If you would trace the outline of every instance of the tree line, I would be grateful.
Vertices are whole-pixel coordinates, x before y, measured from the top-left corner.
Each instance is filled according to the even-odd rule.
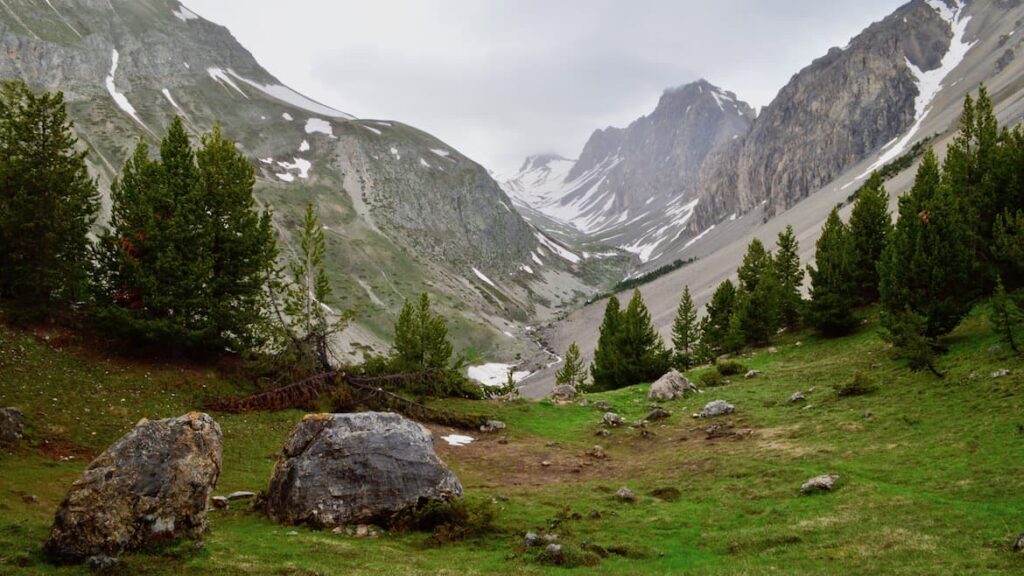
[[[331,338],[348,324],[352,315],[330,308],[331,289],[325,269],[326,245],[323,230],[309,204],[289,262],[282,266],[270,210],[258,206],[254,197],[255,168],[217,124],[194,146],[180,118],[174,118],[156,150],[140,139],[111,186],[111,221],[93,237],[100,204],[97,182],[88,174],[87,153],[78,142],[61,93],[34,93],[21,81],[0,84],[0,303],[7,318],[31,323],[48,317],[71,316],[90,318],[101,331],[134,346],[145,344],[156,350],[234,351],[273,359],[277,369],[294,376],[329,371],[337,362],[331,355]],[[407,300],[397,319],[394,349],[387,355],[370,358],[364,371],[389,372],[442,371],[444,391],[467,389],[453,354],[444,318],[433,312],[430,298],[424,293],[414,302]]]
[[[837,208],[830,213],[817,240],[814,266],[801,267],[798,244],[791,226],[778,235],[773,253],[758,238],[751,241],[736,273],[737,281],[725,280],[715,290],[700,320],[688,286],[684,287],[672,329],[672,351],[657,334],[638,289],[623,312],[616,297],[609,298],[589,373],[595,390],[608,390],[655,379],[672,366],[683,371],[752,346],[766,346],[779,331],[808,326],[827,338],[851,334],[860,323],[857,310],[878,303],[884,335],[912,369],[929,369],[938,374],[934,361],[943,350],[941,338],[951,332],[983,297],[990,296],[991,326],[1015,352],[1019,349],[1018,331],[1024,323],[1024,159],[1024,129],[999,127],[987,89],[981,86],[977,99],[966,97],[957,134],[941,163],[930,148],[923,153],[912,188],[899,199],[898,219],[893,223],[882,173],[874,172],[856,194],[849,220],[844,222]],[[573,366],[568,363],[558,375],[559,383],[578,382],[586,375],[574,343]],[[802,295],[805,272],[810,281],[807,300]]]

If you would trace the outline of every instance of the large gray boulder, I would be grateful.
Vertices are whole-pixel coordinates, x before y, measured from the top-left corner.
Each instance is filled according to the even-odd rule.
[[[697,388],[684,376],[675,369],[672,369],[651,385],[648,395],[648,400],[661,401],[668,401],[685,396],[686,393],[693,392],[697,392]]]
[[[134,429],[105,450],[74,483],[58,509],[45,550],[58,563],[77,563],[95,556],[116,556],[162,540],[198,537],[207,530],[207,501],[220,475],[222,459],[221,430],[217,423],[206,414],[190,413],[181,417],[152,421],[142,419]]]
[[[735,409],[733,405],[728,403],[723,400],[715,400],[707,404],[699,414],[700,418],[706,418],[719,416],[733,413]]]
[[[355,414],[323,414],[307,415],[291,434],[275,466],[265,500],[265,510],[270,517],[285,524],[330,528],[352,524],[370,524],[387,525],[427,501],[445,501],[461,497],[463,492],[460,482],[434,452],[432,434],[421,425],[394,413],[367,412]]]
[[[557,402],[570,402],[574,400],[576,396],[576,388],[571,385],[556,385],[552,391],[551,396],[552,399]]]
[[[25,418],[22,412],[16,408],[10,407],[0,408],[0,442],[7,443],[12,443],[22,439],[24,434]]]

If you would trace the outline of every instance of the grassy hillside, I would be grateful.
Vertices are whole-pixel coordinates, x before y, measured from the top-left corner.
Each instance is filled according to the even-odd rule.
[[[123,572],[134,574],[543,574],[567,570],[537,563],[534,552],[520,548],[523,532],[553,529],[570,548],[587,541],[614,552],[579,573],[622,574],[1018,574],[1024,571],[1024,555],[1009,550],[1014,537],[1024,529],[1024,377],[1024,362],[998,345],[979,309],[949,338],[950,352],[939,362],[946,378],[910,372],[891,359],[871,317],[858,335],[828,342],[804,333],[785,337],[773,354],[764,349],[740,361],[763,374],[756,378],[733,377],[733,382],[690,399],[666,403],[673,416],[649,427],[650,438],[627,426],[596,437],[604,401],[632,422],[649,412],[645,386],[588,396],[586,406],[543,403],[449,403],[453,409],[493,414],[509,423],[507,445],[494,436],[471,433],[478,441],[457,449],[437,440],[438,453],[455,469],[472,501],[494,500],[499,532],[455,544],[432,546],[425,534],[388,534],[374,540],[279,526],[250,511],[211,511],[211,531],[202,550],[180,545],[124,558]],[[141,419],[177,415],[201,405],[206,397],[246,392],[248,384],[234,383],[213,368],[147,364],[103,357],[61,336],[4,331],[0,348],[0,404],[22,407],[32,423],[29,442],[0,454],[0,574],[85,573],[84,568],[51,568],[40,553],[55,507],[90,458]],[[266,487],[275,455],[301,412],[239,416],[214,414],[224,431],[225,465],[217,493]],[[825,472],[843,476],[836,492],[809,497],[798,493],[801,482]],[[833,387],[849,381],[857,371],[867,373],[879,387],[874,394],[840,398]],[[722,398],[736,405],[735,415],[709,421],[691,418],[707,401]],[[640,497],[636,504],[618,503],[613,493],[626,485]],[[590,458],[585,452],[597,443],[606,448],[607,459]],[[807,404],[789,405],[785,400],[799,389],[809,398]],[[719,438],[708,438],[711,424],[731,424]],[[1009,377],[993,379],[992,371],[1009,368]],[[436,438],[451,430],[433,426]]]

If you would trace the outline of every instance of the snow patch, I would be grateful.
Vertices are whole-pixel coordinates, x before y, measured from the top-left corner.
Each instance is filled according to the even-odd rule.
[[[477,277],[492,287],[496,289],[498,288],[495,283],[491,280],[484,274],[481,271],[474,267],[472,267],[472,270]]]
[[[530,274],[534,274],[534,270],[528,265],[524,264],[520,266],[520,269]]]
[[[263,84],[247,79],[228,68],[227,72],[235,78],[259,90],[270,97],[312,113],[352,121],[355,117],[315,101],[301,94],[286,86],[278,84]]]
[[[509,369],[513,369],[513,380],[518,383],[530,375],[530,371],[514,371],[515,366],[501,363],[489,363],[481,365],[468,367],[468,377],[486,386],[497,387],[503,386],[507,382]]]
[[[383,134],[382,133],[381,131],[375,128],[362,124],[361,126],[367,130],[379,136]]]
[[[183,5],[179,4],[179,8],[176,10],[172,10],[172,13],[180,20],[184,22],[189,22],[187,21],[192,20],[201,19],[198,15],[191,11]]]
[[[703,238],[715,228],[715,225],[711,225],[710,227],[705,230],[695,237],[690,240],[684,245],[683,249],[688,248]]]
[[[294,158],[291,163],[280,161],[276,163],[290,174],[293,170],[298,172],[298,178],[307,179],[312,165],[310,161],[300,158]],[[290,182],[291,180],[285,180]],[[278,176],[281,177],[280,173]]]
[[[248,100],[249,96],[243,91],[240,88],[225,71],[224,69],[217,67],[211,67],[206,69],[211,78],[225,86],[232,88]]]
[[[579,256],[547,238],[546,236],[538,232],[535,235],[539,242],[554,253],[566,260],[574,264],[578,263],[582,260]]]
[[[474,438],[464,435],[451,434],[451,435],[444,436],[440,437],[449,445],[459,447],[467,445],[473,442]]]
[[[390,152],[397,160],[401,160],[401,156],[397,148],[393,147],[390,148]]]
[[[450,151],[443,149],[439,149],[431,148],[430,151],[436,155],[440,156],[444,158],[448,158],[450,155]]]
[[[299,150],[301,152],[306,152],[310,150],[310,145],[308,141],[309,140],[303,140],[300,145]]]
[[[282,118],[285,120],[290,122],[294,120],[293,116],[286,112],[282,114]]]
[[[167,88],[163,88],[161,92],[174,108],[183,116],[185,116],[184,112],[176,102]]]
[[[425,168],[431,168],[431,166],[427,161],[420,157],[419,161],[420,165]]]
[[[329,121],[318,118],[309,118],[306,123],[305,127],[305,131],[307,134],[320,133],[333,137],[333,128]]]
[[[117,90],[114,81],[119,62],[119,54],[117,50],[113,49],[111,54],[112,62],[109,74],[106,78],[105,84],[108,91],[115,102],[122,110],[128,114],[138,123],[148,130],[148,127],[142,122],[135,109],[125,95]]]

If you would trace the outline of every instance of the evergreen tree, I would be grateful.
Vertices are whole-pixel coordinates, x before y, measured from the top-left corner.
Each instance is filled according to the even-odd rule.
[[[879,296],[878,287],[879,281],[878,266],[892,227],[888,206],[888,195],[884,187],[884,180],[878,172],[873,172],[870,178],[861,189],[854,204],[849,224],[853,272],[859,303],[865,304],[877,301]]]
[[[816,245],[816,267],[808,266],[808,270],[811,280],[809,312],[810,321],[819,331],[828,336],[836,336],[848,333],[855,327],[856,322],[851,310],[856,302],[856,284],[850,233],[840,217],[837,210],[833,209],[826,222]]]
[[[556,372],[555,379],[557,385],[568,385],[578,389],[583,389],[586,376],[586,371],[580,359],[580,352],[577,345],[574,341],[566,351],[563,366]]]
[[[622,315],[619,336],[619,353],[622,360],[620,376],[617,380],[622,387],[659,378],[670,368],[671,354],[666,348],[662,339],[653,326],[650,314],[644,302],[640,289],[635,289],[625,311]]]
[[[198,154],[193,150],[180,118],[175,118],[161,144],[159,161],[150,159],[148,146],[141,140],[112,186],[112,229],[103,235],[99,252],[99,287],[105,304],[100,315],[131,335],[167,344],[214,347],[224,345],[246,350],[259,344],[268,322],[267,284],[277,254],[268,212],[256,213],[253,195],[254,171],[252,166],[218,128],[204,137]]]
[[[453,348],[448,336],[448,329],[443,317],[433,312],[429,296],[423,292],[415,305],[406,299],[395,325],[395,334],[392,355],[394,365],[397,371],[413,371],[448,370]]]
[[[935,355],[935,349],[934,340],[926,335],[927,321],[923,316],[912,311],[907,310],[899,313],[888,313],[883,315],[886,327],[885,338],[894,346],[896,358],[905,359],[912,370],[922,370],[927,369],[937,376],[943,376],[934,365]]]
[[[744,327],[748,324],[748,315],[750,308],[750,298],[745,290],[740,289],[736,292],[731,315],[727,320],[726,330],[722,338],[719,349],[719,353],[737,353],[747,344],[747,334]]]
[[[996,289],[991,301],[992,312],[990,320],[996,333],[1005,342],[1009,345],[1014,352],[1020,353],[1015,336],[1015,331],[1024,321],[1024,315],[1013,300],[1007,294],[1000,278],[997,277]]]
[[[702,323],[701,341],[712,354],[708,361],[725,351],[724,343],[729,332],[730,324],[736,299],[737,291],[732,282],[727,279],[718,286],[707,306],[705,319]]]
[[[947,185],[942,183],[942,177],[935,154],[929,150],[920,164],[913,188],[900,199],[899,218],[883,256],[880,268],[880,288],[884,325],[891,330],[901,316],[912,313],[923,322],[923,337],[934,339],[953,330],[970,309],[977,295],[974,255],[969,242],[970,230],[965,220],[961,206]]]
[[[799,253],[799,244],[795,236],[792,226],[788,226],[785,230],[778,235],[776,255],[773,259],[774,269],[778,287],[778,305],[779,319],[784,326],[793,328],[799,325],[802,305],[801,289],[804,276],[804,271],[800,264]]]
[[[753,292],[748,293],[742,290],[744,306],[739,317],[739,322],[746,344],[757,346],[767,344],[779,328],[781,324],[781,300],[783,295],[777,272],[774,265],[774,259],[770,257],[765,262],[765,267],[759,279]]]
[[[699,339],[699,328],[696,308],[691,297],[689,287],[685,285],[677,311],[672,330],[672,339],[674,350],[674,363],[679,369],[686,370],[695,365],[696,344]]]
[[[738,288],[752,294],[756,290],[758,282],[765,274],[768,269],[771,258],[771,254],[766,250],[763,243],[759,239],[755,238],[749,243],[741,265],[737,271],[739,282]]]
[[[619,300],[613,294],[608,301],[600,329],[598,343],[594,353],[594,359],[590,368],[591,376],[594,388],[599,391],[616,389],[626,385],[619,382],[621,359],[619,344],[622,320]]]
[[[62,93],[35,95],[23,82],[8,82],[0,85],[0,299],[11,299],[18,313],[30,316],[43,314],[79,301],[86,293],[90,253],[89,231],[97,216],[99,198],[96,186],[86,170],[86,152],[78,150],[78,141],[73,134],[73,123],[68,119]]]
[[[1002,274],[1008,279],[1007,284],[1013,288],[1019,288],[1024,285],[1024,210],[1019,210],[1013,214],[1008,211],[998,217],[994,227],[993,252]]]

